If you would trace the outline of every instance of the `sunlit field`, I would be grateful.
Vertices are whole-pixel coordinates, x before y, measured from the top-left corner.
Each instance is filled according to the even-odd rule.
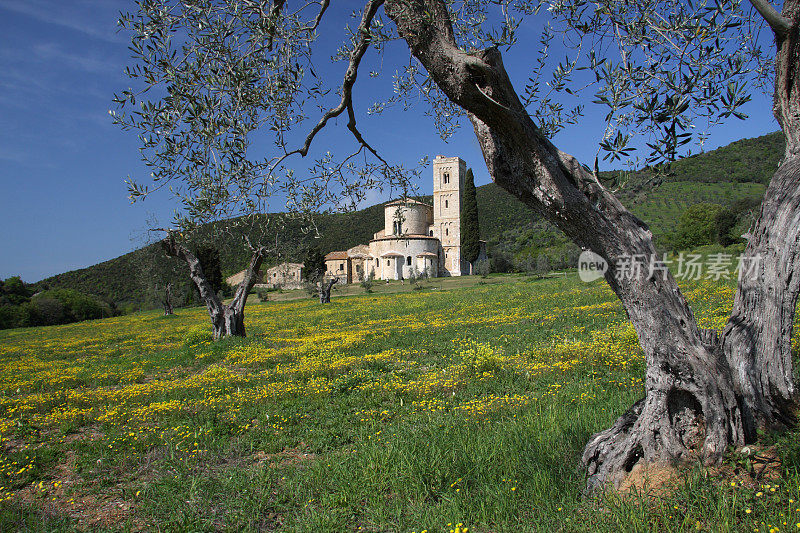
[[[426,532],[571,531],[800,531],[800,460],[796,434],[777,437],[747,455],[731,451],[722,469],[691,468],[667,490],[590,499],[581,496],[585,478],[577,463],[590,434],[606,427],[643,393],[643,353],[619,303],[604,283],[581,284],[574,275],[567,278],[508,280],[493,277],[471,288],[432,291],[432,284],[394,294],[366,294],[335,298],[325,307],[311,299],[249,304],[246,316],[249,338],[212,342],[204,308],[179,309],[173,318],[153,312],[62,326],[0,332],[0,530],[108,529]],[[705,281],[682,284],[703,327],[722,327],[734,296],[731,285]]]

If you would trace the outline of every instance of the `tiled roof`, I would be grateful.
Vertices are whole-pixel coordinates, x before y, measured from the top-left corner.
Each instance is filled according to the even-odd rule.
[[[268,271],[272,271],[282,269],[303,268],[303,263],[298,263],[284,262],[269,268]]]
[[[369,246],[365,244],[361,244],[353,247],[347,250],[348,257],[355,258],[361,258],[367,256],[369,253]]]
[[[326,262],[327,261],[334,260],[345,260],[349,257],[348,256],[346,251],[335,251],[328,253],[325,257]]]

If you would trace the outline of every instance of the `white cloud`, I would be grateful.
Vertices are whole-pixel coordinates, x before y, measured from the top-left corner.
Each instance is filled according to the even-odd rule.
[[[76,31],[96,39],[114,43],[120,43],[127,41],[126,36],[116,33],[116,27],[113,23],[119,11],[126,8],[127,3],[118,2],[85,0],[77,2],[49,1],[45,0],[0,0],[0,9],[9,11],[28,16],[40,22],[56,25]],[[107,24],[98,24],[99,21],[107,21]]]
[[[96,56],[81,55],[67,52],[54,43],[42,43],[34,46],[34,52],[37,57],[45,61],[53,61],[57,62],[62,66],[69,67],[89,73],[102,74],[106,74],[121,70],[120,62],[109,59],[103,58]]]

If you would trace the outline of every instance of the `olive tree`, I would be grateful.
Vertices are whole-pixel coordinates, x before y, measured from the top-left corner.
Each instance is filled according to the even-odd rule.
[[[321,3],[316,22],[303,20],[304,10],[283,13],[283,3],[270,8],[259,2],[220,3],[202,1],[170,2],[144,0],[136,3],[137,12],[121,15],[120,26],[131,32],[131,51],[135,62],[125,70],[136,86],[114,96],[116,108],[110,111],[115,123],[138,134],[142,159],[151,172],[148,181],[127,179],[130,200],[139,201],[162,189],[173,195],[180,206],[172,226],[156,229],[167,235],[161,243],[166,254],[184,261],[210,316],[215,339],[228,336],[244,336],[244,306],[265,258],[276,253],[280,228],[266,228],[263,214],[274,211],[305,219],[309,231],[315,231],[311,214],[328,209],[354,208],[372,188],[392,187],[406,193],[416,170],[388,164],[362,138],[357,151],[337,161],[329,154],[316,160],[306,176],[298,176],[282,162],[291,155],[306,155],[313,139],[329,120],[345,111],[356,72],[352,71],[340,107],[327,113],[311,131],[301,148],[287,150],[286,131],[303,121],[302,107],[325,92],[319,83],[303,88],[311,42],[328,2]],[[190,243],[222,238],[224,234],[241,240],[252,256],[231,302],[225,304],[214,291]],[[274,157],[256,158],[248,157],[253,134],[262,129],[274,131],[278,152]],[[365,151],[375,155],[379,162],[356,166],[357,157]],[[208,227],[219,231],[217,235],[209,235]],[[302,87],[308,98],[298,98]]]
[[[138,85],[118,96],[117,122],[140,133],[144,158],[154,171],[149,185],[130,181],[133,199],[149,194],[148,186],[176,185],[187,216],[183,222],[235,211],[256,211],[279,190],[289,210],[302,212],[356,198],[379,183],[408,188],[409,174],[386,160],[358,129],[354,88],[365,55],[371,47],[379,53],[397,41],[407,47],[411,60],[393,76],[397,95],[370,108],[373,113],[421,98],[427,102],[440,135],[450,135],[463,117],[471,123],[492,180],[563,231],[573,242],[608,261],[605,279],[622,302],[639,337],[646,361],[645,394],[609,428],[591,437],[583,455],[589,490],[618,482],[638,464],[673,463],[690,460],[719,461],[727,448],[754,440],[758,429],[791,426],[795,402],[790,343],[800,276],[794,275],[800,226],[798,60],[799,0],[784,0],[780,12],[766,0],[685,1],[613,0],[367,0],[334,57],[347,62],[343,78],[333,83],[316,75],[310,51],[329,14],[329,0],[303,2],[247,0],[140,0],[135,12],[122,16],[121,25],[132,32],[133,66],[127,70]],[[714,124],[741,115],[751,85],[769,78],[774,75],[774,113],[788,139],[785,158],[770,184],[747,246],[747,255],[763,258],[751,276],[741,276],[730,320],[722,332],[701,330],[671,273],[662,265],[636,276],[625,270],[623,258],[657,258],[651,231],[613,195],[623,182],[602,180],[598,172],[600,155],[607,161],[629,160],[658,169],[655,176]],[[582,162],[557,148],[550,139],[562,128],[580,120],[584,100],[606,107],[607,126],[594,161]],[[318,133],[344,113],[356,147],[352,155],[317,159],[302,179],[284,165],[291,156],[306,157]],[[518,90],[504,66],[503,54],[531,24],[542,29],[529,83]],[[256,131],[271,131],[277,152],[253,156],[247,150]],[[554,40],[566,44],[572,54],[555,66],[547,54]],[[774,50],[766,53],[758,37],[761,26],[774,33]],[[562,94],[578,95],[582,102],[566,110]],[[289,131],[305,130],[296,147]]]

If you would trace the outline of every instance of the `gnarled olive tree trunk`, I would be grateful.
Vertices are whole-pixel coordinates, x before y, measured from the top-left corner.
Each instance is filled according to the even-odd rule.
[[[172,302],[171,293],[171,283],[167,283],[165,287],[164,295],[162,300],[162,304],[164,309],[165,316],[172,315],[174,314],[174,310]]]
[[[746,436],[750,440],[754,439],[757,430],[793,425],[796,421],[796,391],[793,380],[791,339],[800,283],[800,275],[797,271],[800,240],[800,75],[800,1],[786,0],[781,13],[765,11],[769,6],[763,2],[754,2],[773,28],[776,40],[775,85],[772,111],[785,133],[786,147],[784,159],[769,184],[762,203],[758,220],[751,230],[745,254],[756,268],[754,274],[740,277],[731,317],[721,335],[719,346],[730,365],[744,415]]]
[[[267,249],[261,248],[254,249],[249,266],[230,303],[224,304],[215,292],[206,278],[199,260],[189,249],[177,242],[171,235],[162,241],[162,246],[168,255],[182,259],[187,263],[190,275],[206,305],[212,323],[213,335],[214,340],[230,336],[246,337],[246,332],[244,322],[244,309],[248,295],[256,281],[258,271]]]
[[[694,458],[710,462],[718,461],[728,446],[745,444],[753,412],[759,409],[743,391],[745,382],[761,389],[774,387],[771,379],[764,379],[761,364],[780,362],[774,371],[783,377],[786,402],[791,401],[791,362],[769,351],[756,347],[745,356],[730,357],[719,346],[715,332],[701,332],[673,277],[664,270],[626,272],[617,267],[621,260],[643,258],[650,264],[656,253],[650,231],[572,157],[558,150],[537,130],[508,78],[499,50],[492,48],[468,53],[457,47],[446,5],[442,0],[385,0],[385,10],[417,58],[446,95],[468,112],[492,179],[566,233],[575,243],[604,257],[610,265],[604,277],[621,300],[638,335],[646,359],[645,397],[623,414],[612,427],[593,436],[584,451],[583,462],[588,472],[588,490],[619,482],[639,462],[672,464]],[[763,293],[773,294],[775,304],[781,308],[782,331],[791,324],[797,282],[791,275],[793,263],[783,263],[785,292],[775,295],[762,279],[755,282]],[[798,213],[797,206],[786,205],[781,239],[765,238],[782,253],[775,263],[795,257],[786,248],[796,246],[797,237],[790,229]],[[739,345],[735,328],[722,334],[722,344]],[[756,315],[767,310],[769,298],[760,298],[753,308]],[[732,361],[738,358],[749,361],[743,372]],[[772,228],[774,223],[767,219],[762,226]],[[766,216],[775,217],[778,211],[770,210]],[[752,318],[739,303],[740,312]],[[782,399],[781,412],[787,412]]]
[[[319,282],[318,289],[318,294],[321,304],[330,303],[330,296],[332,288],[338,281],[338,278],[334,277],[326,283],[324,279]]]

